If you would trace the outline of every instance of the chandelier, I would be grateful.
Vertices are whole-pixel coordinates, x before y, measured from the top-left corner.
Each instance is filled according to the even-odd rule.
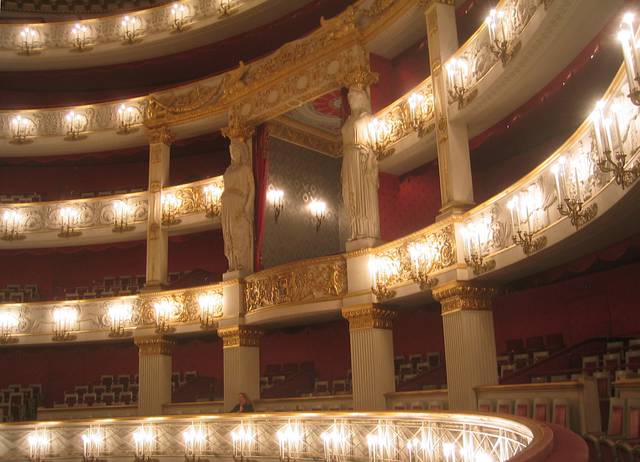
[[[83,135],[83,132],[87,129],[88,125],[88,119],[85,114],[80,113],[75,111],[69,111],[65,117],[65,119],[67,126],[67,130],[65,140],[74,141],[86,138],[86,135]]]
[[[507,203],[507,209],[509,210],[512,230],[512,239],[515,244],[521,246],[525,254],[529,255],[540,250],[546,246],[547,240],[545,236],[534,237],[546,224],[546,215],[543,205],[544,200],[541,188],[536,183],[524,191],[514,195]]]
[[[210,184],[203,187],[204,201],[205,209],[207,217],[212,218],[219,216],[221,211],[221,197],[223,192],[223,188],[218,184]]]
[[[105,449],[106,443],[106,436],[104,430],[99,426],[91,426],[88,430],[81,435],[83,446],[83,462],[96,462],[99,460]]]
[[[137,106],[122,104],[117,108],[117,123],[118,125],[117,134],[127,134],[135,132],[138,128],[134,127],[140,123],[142,116],[140,109]]]
[[[109,305],[107,312],[108,318],[110,322],[110,337],[123,337],[128,335],[128,333],[125,329],[131,322],[133,313],[131,304],[127,302],[122,301],[120,302],[115,302]]]
[[[593,219],[597,213],[597,204],[594,203],[589,206],[585,206],[586,200],[590,198],[590,183],[593,172],[593,166],[591,161],[585,153],[580,153],[575,155],[568,160],[562,155],[551,168],[551,171],[554,176],[558,203],[557,207],[560,215],[569,217],[571,223],[574,227],[579,228]]]
[[[408,247],[408,251],[411,263],[411,272],[413,280],[420,285],[421,290],[425,290],[433,288],[439,281],[435,278],[429,276],[434,269],[437,263],[438,253],[434,245],[426,241],[411,243]]]
[[[467,85],[469,74],[469,66],[467,60],[464,58],[457,58],[453,57],[446,63],[447,79],[447,88],[450,99],[454,102],[457,101],[459,110],[464,107],[465,103],[474,98],[477,93],[477,88],[470,95]]]
[[[35,134],[36,126],[34,121],[27,117],[20,115],[16,115],[11,120],[9,125],[11,136],[10,144],[24,144],[31,143]]]
[[[135,462],[151,462],[151,457],[155,449],[156,439],[155,431],[153,425],[146,425],[142,424],[133,432],[134,448],[134,458]]]
[[[378,299],[382,300],[390,298],[394,296],[396,292],[390,288],[395,281],[400,270],[400,266],[399,262],[389,257],[379,256],[371,256],[369,259],[369,271],[371,279],[371,290]]]
[[[53,315],[53,319],[54,323],[52,340],[57,341],[67,341],[75,338],[71,333],[77,325],[78,317],[78,313],[77,309],[66,306],[54,308]]]
[[[516,45],[512,45],[515,34],[515,27],[509,14],[503,9],[497,9],[493,8],[485,20],[489,33],[491,50],[494,55],[501,60],[502,64],[506,65],[515,53],[520,47],[520,41]]]
[[[183,3],[176,2],[171,6],[170,11],[170,24],[173,30],[177,32],[181,32],[187,28],[190,22],[191,17],[190,13],[190,9],[188,5]]]
[[[474,274],[478,275],[491,270],[495,268],[495,260],[487,260],[486,258],[490,250],[490,242],[492,237],[491,220],[488,216],[484,216],[476,220],[468,223],[461,228],[461,232],[465,247],[465,263],[472,268]]]
[[[304,438],[304,431],[302,426],[296,422],[289,422],[279,430],[276,433],[276,438],[278,442],[280,450],[280,461],[294,461],[303,448]]]
[[[392,141],[392,130],[390,124],[384,120],[373,117],[363,119],[357,126],[356,131],[356,139],[364,141],[363,146],[370,148],[379,161],[393,154],[396,150],[389,147]]]
[[[234,459],[244,462],[251,457],[254,448],[256,437],[256,432],[251,423],[243,422],[231,432],[231,436],[233,448]]]
[[[640,105],[640,52],[638,48],[638,44],[636,38],[636,32],[633,24],[635,17],[634,13],[628,12],[624,14],[617,37],[621,44],[623,51],[625,69],[629,90],[629,99],[636,105]]]
[[[352,437],[348,427],[344,424],[335,422],[327,431],[320,434],[323,445],[325,461],[330,462],[335,462],[347,459],[351,454],[351,441]]]
[[[161,300],[154,303],[154,310],[156,329],[156,333],[162,334],[170,332],[174,330],[170,325],[174,318],[176,310],[176,306],[174,302],[170,300]]]
[[[39,52],[41,46],[40,41],[40,34],[38,30],[32,27],[26,27],[21,30],[19,37],[18,46],[20,54],[30,55]]]
[[[8,241],[21,240],[25,239],[27,237],[22,232],[26,221],[22,211],[15,209],[7,209],[3,212],[2,219],[2,240]]]
[[[133,213],[133,207],[124,200],[118,200],[113,203],[113,225],[112,231],[114,232],[121,233],[131,231],[136,227],[129,223]]]
[[[406,117],[408,124],[411,129],[417,132],[419,137],[423,137],[433,125],[427,124],[427,115],[433,110],[433,98],[430,96],[428,97],[421,93],[412,92],[407,99],[405,119]]]
[[[184,443],[185,461],[188,462],[195,462],[199,460],[202,455],[206,452],[207,446],[207,434],[206,427],[202,424],[192,424],[182,433]]]
[[[60,229],[60,233],[58,233],[58,237],[64,238],[68,238],[80,236],[82,233],[74,228],[78,225],[80,218],[80,214],[76,207],[67,206],[60,208],[59,213]]]
[[[29,455],[28,457],[30,462],[42,462],[50,450],[51,442],[49,431],[45,428],[37,428],[27,435],[27,442],[29,451]]]
[[[121,33],[123,40],[125,44],[131,44],[139,40],[142,34],[142,20],[137,16],[131,16],[127,15],[122,18],[121,24]]]
[[[321,200],[314,199],[309,203],[308,208],[313,217],[315,221],[315,228],[317,233],[320,228],[321,224],[322,224],[326,217],[326,211],[327,207],[325,202]]]
[[[16,338],[12,337],[12,334],[16,332],[18,328],[19,324],[19,319],[17,315],[11,312],[7,311],[0,311],[0,344],[5,344],[14,343],[18,341]]]
[[[274,188],[273,185],[269,185],[266,196],[268,202],[271,206],[273,210],[274,214],[274,221],[277,223],[279,217],[282,210],[284,206],[284,192],[280,189]]]
[[[182,200],[173,193],[163,193],[162,196],[162,225],[169,226],[181,223],[181,220],[177,216],[178,213],[182,204]]]
[[[215,327],[217,318],[222,316],[223,308],[223,296],[221,293],[213,292],[199,294],[198,301],[200,309],[200,317],[201,327],[204,329]]]
[[[91,48],[91,32],[90,28],[86,25],[79,23],[77,23],[71,28],[70,37],[71,44],[74,50],[80,52],[85,51]]]

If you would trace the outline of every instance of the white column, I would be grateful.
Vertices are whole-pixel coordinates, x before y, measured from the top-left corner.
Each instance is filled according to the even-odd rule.
[[[158,288],[167,283],[168,265],[168,233],[166,227],[162,227],[162,188],[166,186],[169,180],[170,156],[170,148],[173,138],[169,130],[163,127],[149,132],[149,172],[148,205],[147,249],[146,272],[146,288],[153,290]]]
[[[441,303],[442,311],[449,408],[453,410],[477,411],[476,386],[498,384],[496,349],[492,309],[492,298],[498,293],[494,288],[478,286],[467,282],[454,282],[433,289],[433,297]]]
[[[139,376],[138,407],[140,415],[162,415],[163,411],[162,406],[171,402],[172,350],[174,343],[163,336],[154,335],[135,337],[135,343],[139,349]]]
[[[352,377],[352,389],[354,410],[371,411],[386,409],[386,394],[395,391],[395,374],[394,367],[392,321],[396,316],[396,312],[373,304],[363,304],[351,306],[342,310],[342,316],[347,319],[349,323]]]
[[[260,366],[259,339],[262,334],[260,330],[240,325],[232,327],[220,328],[217,333],[223,340],[224,386],[224,410],[228,412],[238,403],[238,393],[246,393],[253,400],[260,399]]]
[[[430,66],[433,85],[436,123],[436,136],[442,205],[438,219],[444,218],[450,215],[468,210],[474,203],[467,125],[463,122],[455,122],[450,119],[447,86],[447,77],[444,67],[446,62],[458,48],[457,31],[454,2],[450,0],[426,0],[426,17]]]

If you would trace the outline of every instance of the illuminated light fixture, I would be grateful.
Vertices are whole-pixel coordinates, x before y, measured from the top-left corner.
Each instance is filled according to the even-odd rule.
[[[406,448],[409,454],[409,462],[428,462],[435,459],[435,450],[436,446],[431,428],[422,427],[421,429],[415,437],[406,443]]]
[[[389,147],[392,140],[392,132],[390,124],[384,120],[374,117],[370,117],[366,122],[366,126],[357,128],[357,130],[364,132],[364,137],[360,136],[366,140],[365,146],[371,150],[379,161],[391,155],[395,152],[395,149]]]
[[[156,446],[156,436],[154,428],[152,425],[145,425],[143,424],[136,429],[133,434],[134,450],[134,462],[150,462],[151,458]]]
[[[589,185],[592,175],[593,167],[591,162],[587,155],[582,153],[573,156],[569,161],[562,155],[551,168],[551,171],[554,176],[558,203],[558,210],[561,216],[568,216],[572,225],[577,229],[592,220],[597,214],[597,204],[594,203],[589,206],[585,207],[585,202],[590,198]]]
[[[494,9],[489,10],[491,11],[485,20],[489,33],[491,50],[496,57],[500,59],[503,65],[506,65],[513,56],[520,48],[520,44],[519,40],[515,45],[512,45],[514,38],[514,25],[512,24],[511,17],[504,9]]]
[[[18,44],[19,54],[30,55],[35,54],[39,52],[41,48],[40,38],[40,34],[38,30],[32,27],[24,27],[19,34]]]
[[[388,299],[394,296],[396,292],[390,288],[396,280],[400,270],[400,263],[392,258],[381,256],[371,256],[369,259],[369,270],[371,281],[371,290],[379,300],[383,300]]]
[[[182,433],[184,443],[185,461],[190,462],[197,462],[207,449],[207,428],[202,424],[192,424]]]
[[[70,39],[73,50],[79,52],[86,51],[90,49],[92,45],[91,36],[91,29],[86,25],[80,23],[76,23],[71,29],[70,34]]]
[[[411,263],[411,274],[414,281],[419,284],[421,290],[427,290],[433,288],[438,282],[437,278],[430,277],[430,273],[434,270],[437,262],[438,252],[431,243],[424,241],[419,242],[414,242],[408,245],[408,251]]]
[[[638,44],[636,39],[634,23],[635,16],[631,11],[624,14],[617,37],[622,46],[624,59],[625,69],[629,90],[629,97],[633,104],[640,106],[640,52],[638,48]]]
[[[191,18],[190,9],[188,5],[183,3],[176,2],[171,6],[170,11],[170,24],[173,30],[177,32],[181,32],[187,28],[190,22]]]
[[[214,218],[220,215],[221,209],[221,199],[223,191],[223,187],[218,184],[214,183],[215,184],[210,184],[203,187],[204,201],[206,216],[209,218]]]
[[[131,231],[135,229],[135,226],[130,224],[130,221],[133,214],[133,207],[124,200],[117,200],[113,202],[113,225],[112,231],[114,232],[121,233]]]
[[[162,225],[169,226],[179,224],[181,221],[177,216],[178,213],[182,204],[182,200],[174,194],[169,192],[162,194]]]
[[[58,214],[59,215],[60,227],[60,233],[58,233],[58,237],[64,238],[68,238],[80,236],[82,233],[74,228],[78,225],[80,218],[80,214],[76,207],[69,206],[61,207]]]
[[[477,89],[474,89],[472,93],[469,94],[469,90],[467,86],[469,75],[469,66],[468,61],[464,58],[457,58],[453,57],[446,63],[447,81],[447,88],[450,98],[450,102],[458,102],[458,108],[461,109],[464,105],[475,97],[477,93]]]
[[[417,132],[419,137],[423,137],[425,135],[433,128],[433,124],[427,124],[427,115],[433,110],[433,98],[430,96],[428,97],[421,93],[413,92],[408,96],[406,105],[407,111],[407,119],[408,124],[413,130]]]
[[[304,432],[302,426],[298,423],[290,422],[277,431],[276,436],[280,450],[280,461],[295,461],[297,455],[302,452],[304,440]]]
[[[393,460],[395,455],[395,440],[393,436],[393,429],[388,425],[379,425],[375,430],[368,434],[366,439],[368,452],[368,457],[370,462],[376,462],[384,460]]]
[[[2,240],[9,241],[23,240],[27,237],[22,232],[24,228],[26,220],[22,212],[17,209],[5,209],[2,215]]]
[[[141,39],[142,31],[142,20],[137,16],[133,16],[125,15],[121,22],[121,33],[123,40],[125,44],[131,44]]]
[[[351,454],[351,435],[347,426],[343,424],[336,423],[320,435],[323,444],[324,456],[326,462],[337,462],[340,460],[346,460]]]
[[[75,308],[67,306],[63,306],[54,309],[53,314],[53,319],[54,323],[53,330],[54,335],[53,335],[52,340],[57,341],[67,341],[72,340],[76,337],[70,333],[76,328],[78,320],[78,312]]]
[[[198,302],[200,310],[200,317],[201,327],[204,329],[208,329],[216,326],[216,318],[221,317],[223,310],[223,294],[216,292],[209,292],[198,295]]]
[[[280,190],[272,186],[274,185],[269,185],[266,195],[267,201],[271,206],[273,210],[274,214],[274,221],[277,223],[280,214],[283,209],[284,205],[284,191]]]
[[[96,462],[100,460],[100,456],[104,453],[106,444],[106,436],[104,431],[100,426],[94,427],[93,426],[81,435],[83,446],[83,462]]]
[[[605,103],[601,99],[590,116],[592,123],[598,157],[597,164],[600,171],[606,174],[612,174],[616,183],[624,189],[632,184],[640,175],[640,163],[636,162],[633,166],[627,168],[627,156],[625,152],[623,133],[627,133],[621,123],[621,117],[626,116],[633,112],[629,106],[618,103],[614,103],[611,108],[609,117],[605,116]]]
[[[490,250],[490,243],[492,236],[491,220],[488,216],[484,216],[465,225],[460,229],[465,246],[465,261],[467,265],[471,267],[475,275],[482,274],[495,268],[495,260],[485,260]]]
[[[243,462],[251,457],[254,447],[256,439],[256,433],[253,427],[250,423],[242,423],[232,431],[231,434],[232,443],[233,447],[234,459],[238,459]]]
[[[10,144],[24,144],[31,143],[35,135],[36,126],[34,121],[27,117],[20,115],[16,115],[11,120],[9,125],[11,136]]]
[[[231,14],[235,8],[236,0],[217,0],[217,8],[219,18],[225,17]]]
[[[176,310],[176,304],[170,300],[161,300],[154,303],[154,310],[156,329],[156,333],[162,334],[170,332],[174,330],[170,325],[174,318]]]
[[[28,457],[30,462],[42,462],[50,451],[51,447],[51,438],[49,432],[46,428],[37,428],[27,435],[27,441],[29,453]]]
[[[12,337],[12,334],[16,332],[19,326],[19,319],[17,315],[11,312],[7,311],[0,311],[0,344],[4,344],[15,343],[18,341],[16,337]]]
[[[86,115],[82,113],[72,110],[66,114],[65,118],[67,129],[65,140],[72,141],[80,140],[86,138],[86,135],[82,134],[87,130],[88,124],[88,119]]]
[[[321,200],[314,199],[309,203],[308,208],[315,220],[315,226],[316,232],[318,232],[323,222],[326,217],[326,211],[327,207],[325,202]]]
[[[122,104],[117,108],[117,126],[118,124],[117,133],[120,134],[126,134],[133,133],[139,129],[135,126],[141,124],[142,115],[140,110],[137,106]]]
[[[110,330],[109,337],[126,337],[129,333],[125,329],[131,322],[133,314],[132,304],[124,301],[119,301],[109,304],[107,311],[107,315],[110,322]]]
[[[514,195],[507,203],[507,208],[510,212],[510,216],[512,229],[512,239],[515,244],[520,246],[525,254],[529,255],[540,250],[546,246],[547,242],[546,236],[542,236],[534,237],[538,232],[545,227],[545,211],[543,207],[544,200],[542,191],[539,186],[534,184],[526,190]]]

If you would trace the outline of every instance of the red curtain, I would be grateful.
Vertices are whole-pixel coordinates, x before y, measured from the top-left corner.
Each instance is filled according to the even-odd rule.
[[[254,155],[254,170],[256,190],[255,199],[255,241],[254,264],[254,271],[259,271],[262,267],[262,256],[264,236],[264,217],[266,205],[266,201],[268,161],[268,130],[264,124],[257,127],[254,139],[253,153]]]

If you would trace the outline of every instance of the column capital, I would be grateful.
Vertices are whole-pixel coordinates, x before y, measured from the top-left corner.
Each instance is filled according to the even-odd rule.
[[[246,326],[235,326],[231,327],[218,329],[218,335],[223,339],[223,348],[238,347],[242,346],[259,347],[260,337],[264,334],[260,329]]]
[[[247,121],[243,119],[239,116],[235,114],[230,114],[228,123],[227,127],[222,128],[222,134],[226,137],[231,140],[236,139],[240,139],[244,141],[251,139],[253,135],[254,131],[254,127],[250,125]]]
[[[425,10],[432,6],[432,5],[439,4],[454,6],[455,4],[454,0],[417,0],[419,1],[419,5],[425,9]]]
[[[361,65],[346,72],[339,76],[338,81],[340,85],[346,88],[351,88],[353,87],[365,90],[371,85],[378,82],[379,74],[370,70],[368,66]]]
[[[144,336],[134,338],[134,343],[138,346],[140,355],[148,356],[149,355],[160,355],[171,356],[173,347],[176,343],[163,336]]]
[[[433,296],[441,305],[443,315],[459,311],[492,311],[492,300],[498,293],[498,289],[494,287],[480,285],[464,281],[453,281],[453,282],[434,288],[432,292]]]
[[[148,134],[148,139],[150,144],[156,144],[161,143],[169,146],[175,141],[175,137],[169,128],[163,125],[162,127],[149,130],[147,134]]]
[[[362,329],[392,329],[394,319],[398,316],[395,310],[382,307],[382,306],[370,303],[355,305],[342,309],[342,315],[349,323],[349,327],[350,331]]]

